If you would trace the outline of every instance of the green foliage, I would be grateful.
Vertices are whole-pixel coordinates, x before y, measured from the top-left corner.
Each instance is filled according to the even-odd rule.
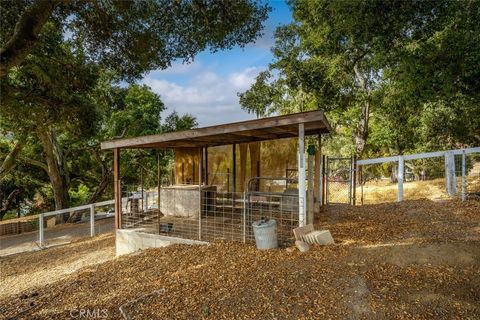
[[[89,96],[96,84],[98,69],[94,64],[87,63],[84,56],[73,53],[72,47],[67,44],[63,43],[61,30],[52,24],[48,24],[42,36],[42,40],[25,62],[21,67],[15,68],[1,84],[0,105],[0,116],[2,120],[2,130],[15,132],[17,136],[27,135],[38,128],[38,123],[45,127],[55,125],[75,135],[85,137],[93,134],[97,128],[91,124],[95,122],[97,116],[96,109]]]
[[[125,88],[117,85],[121,80],[133,81],[149,70],[168,68],[173,60],[191,61],[198,52],[208,49],[214,51],[248,43],[260,36],[269,7],[255,0],[226,1],[222,0],[196,1],[87,1],[59,2],[46,6],[35,0],[10,2],[0,10],[2,25],[0,32],[0,45],[2,49],[2,74],[0,102],[0,142],[5,142],[0,152],[6,156],[11,150],[12,141],[21,150],[14,162],[14,172],[6,175],[1,188],[6,192],[22,190],[22,202],[29,203],[32,210],[39,204],[50,207],[54,200],[56,207],[96,200],[101,196],[111,197],[111,158],[108,153],[100,152],[100,142],[109,139],[145,135],[178,130],[185,130],[197,125],[195,118],[189,115],[180,116],[176,113],[171,114],[162,123],[161,114],[165,109],[163,101],[147,87],[133,84]],[[141,150],[122,152],[122,181],[128,183],[138,180],[138,171],[156,172],[157,155],[161,156],[162,171],[166,171],[172,157],[171,152]],[[19,21],[24,21],[26,28],[17,28]],[[43,11],[28,15],[33,9]],[[31,30],[28,26],[39,26]]]
[[[140,77],[144,72],[155,69],[166,69],[175,59],[192,60],[197,53],[207,49],[215,51],[249,43],[261,34],[262,24],[267,17],[269,7],[255,0],[224,0],[190,1],[152,0],[139,1],[127,0],[115,0],[113,1],[66,1],[58,2],[55,9],[48,22],[57,25],[64,33],[69,43],[74,46],[76,51],[84,51],[89,62],[95,62],[106,69],[115,70],[121,78],[130,80]],[[31,1],[14,1],[2,6],[0,13],[2,24],[0,35],[1,48],[15,32],[15,25],[27,8],[37,0]]]
[[[91,195],[91,193],[88,187],[82,183],[80,183],[76,188],[76,190],[72,188],[69,191],[70,196],[71,200],[71,205],[74,206],[79,206],[84,204],[87,203]]]
[[[268,70],[260,74],[250,89],[239,96],[244,109],[261,116],[276,113],[289,113],[319,108],[325,110],[337,135],[327,139],[327,148],[333,152],[349,155],[354,152],[365,157],[475,145],[480,145],[479,95],[480,84],[480,1],[320,1],[294,0],[290,2],[294,17],[294,23],[277,28],[275,46],[271,49],[275,57]]]

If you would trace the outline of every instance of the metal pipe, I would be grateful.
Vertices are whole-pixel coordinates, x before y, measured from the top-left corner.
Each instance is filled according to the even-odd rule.
[[[462,201],[465,201],[466,199],[466,155],[465,150],[463,150],[462,155],[462,193],[461,198],[462,196]]]
[[[142,212],[145,212],[144,199],[145,201],[144,196],[144,187],[143,170],[143,166],[141,166],[141,189],[142,205]]]
[[[352,199],[353,205],[356,205],[356,192],[357,176],[358,172],[357,161],[356,154],[353,158],[353,162],[352,166],[353,172],[353,180],[352,185],[353,183],[352,189],[353,195]]]
[[[329,158],[330,157],[326,156],[326,163],[325,180],[325,204],[328,205],[329,203],[328,198],[328,194],[329,170]]]
[[[305,225],[305,207],[306,191],[305,178],[306,174],[305,169],[305,137],[304,124],[300,123],[298,126],[298,177],[299,183],[298,181],[299,209],[299,226],[301,227]]]
[[[93,204],[91,204],[90,209],[90,235],[91,237],[95,236],[95,205]]]
[[[398,166],[397,179],[398,187],[397,196],[397,200],[398,202],[403,201],[404,191],[403,187],[404,175],[404,158],[403,156],[399,156],[398,159]]]
[[[42,212],[39,216],[39,246],[42,247],[44,246],[44,216]]]
[[[246,207],[247,203],[246,202],[246,192],[244,192],[243,195],[243,242],[246,243]]]

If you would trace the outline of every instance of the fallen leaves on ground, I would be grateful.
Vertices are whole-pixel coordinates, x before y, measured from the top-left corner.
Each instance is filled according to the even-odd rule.
[[[180,245],[148,250],[84,268],[61,280],[46,286],[41,285],[21,293],[2,298],[0,302],[1,316],[31,319],[71,318],[72,310],[86,309],[107,310],[109,318],[122,319],[118,306],[146,295],[136,303],[128,305],[128,314],[135,319],[247,319],[382,318],[426,319],[480,318],[480,202],[464,202],[452,201],[436,202],[420,201],[355,207],[335,207],[323,213],[317,226],[330,229],[338,244],[324,247],[315,246],[307,253],[282,249],[263,252],[255,249],[254,245],[231,242],[215,242],[207,246],[192,246]],[[46,250],[56,259],[63,259],[52,249]],[[161,288],[165,290],[161,295],[147,295]]]

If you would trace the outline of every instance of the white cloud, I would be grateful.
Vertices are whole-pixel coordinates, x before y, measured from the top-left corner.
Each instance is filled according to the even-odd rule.
[[[239,104],[237,93],[247,90],[254,81],[256,75],[260,72],[259,68],[250,67],[244,69],[239,72],[234,72],[225,76],[221,76],[215,72],[207,71],[201,71],[193,75],[191,79],[185,86],[174,82],[165,80],[160,78],[161,73],[152,73],[146,76],[142,82],[151,87],[153,91],[159,94],[170,112],[175,110],[181,114],[185,113],[189,113],[193,115],[198,119],[200,126],[204,126],[244,120],[253,118],[253,115],[249,114],[242,110]]]
[[[239,90],[243,91],[249,88],[254,82],[255,78],[258,74],[260,72],[259,68],[254,67],[250,67],[245,69],[240,72],[231,74],[229,77],[229,81],[233,86]]]

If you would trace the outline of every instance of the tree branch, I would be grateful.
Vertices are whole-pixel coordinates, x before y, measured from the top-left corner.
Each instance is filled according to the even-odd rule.
[[[15,161],[23,148],[23,144],[19,142],[16,142],[13,148],[2,163],[0,167],[0,180],[2,180],[15,166]]]
[[[27,54],[32,50],[38,39],[38,35],[42,28],[49,18],[55,8],[59,3],[59,1],[47,0],[49,1],[37,0],[29,7],[24,11],[16,25],[13,34],[0,51],[0,77],[4,77],[7,73],[9,69],[22,63]]]
[[[48,172],[48,168],[46,164],[40,161],[28,158],[23,157],[19,159],[26,163],[40,168]]]

